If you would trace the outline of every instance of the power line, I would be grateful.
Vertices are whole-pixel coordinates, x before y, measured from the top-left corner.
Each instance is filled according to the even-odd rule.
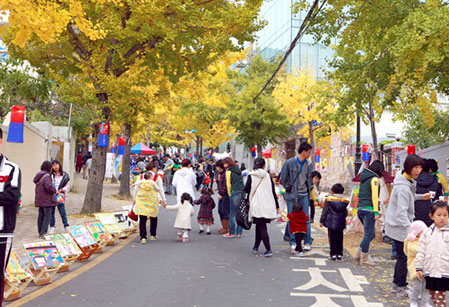
[[[255,103],[257,98],[262,94],[277,74],[295,47],[307,28],[309,20],[315,18],[318,13],[320,12],[327,0],[324,0],[323,2],[314,15],[313,12],[318,6],[319,0],[315,0],[308,12],[302,23],[300,28],[295,38],[291,43],[289,48],[280,62],[278,66],[272,75],[267,81],[261,90],[253,99],[253,103]]]

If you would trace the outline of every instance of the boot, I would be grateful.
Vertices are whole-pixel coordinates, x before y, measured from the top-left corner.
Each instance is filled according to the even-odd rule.
[[[224,232],[224,234],[229,233],[230,229],[229,224],[229,220],[222,220]]]
[[[223,234],[227,233],[226,229],[225,228],[225,220],[221,220],[222,228],[219,230],[218,231],[219,234]]]
[[[369,257],[368,253],[363,253],[362,251],[360,261],[360,265],[376,266],[375,265],[375,264],[371,258]]]
[[[356,254],[353,259],[356,263],[360,263],[361,255],[361,249],[359,246],[356,250]]]

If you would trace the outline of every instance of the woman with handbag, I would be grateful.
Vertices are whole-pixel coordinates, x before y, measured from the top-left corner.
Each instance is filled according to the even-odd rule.
[[[55,195],[57,191],[53,185],[50,173],[52,169],[52,163],[49,161],[44,161],[41,166],[41,170],[36,174],[33,180],[36,186],[35,189],[35,206],[39,208],[38,218],[37,223],[39,235],[39,238],[43,239],[45,234],[47,233],[52,211],[57,204]]]
[[[261,242],[263,242],[266,249],[266,252],[261,255],[270,258],[272,254],[269,237],[267,229],[267,224],[276,219],[277,215],[280,211],[274,184],[269,174],[264,170],[265,166],[265,162],[263,158],[255,158],[253,171],[249,173],[245,188],[249,202],[249,221],[255,224],[255,242],[252,251],[253,253],[257,254]]]
[[[53,185],[57,189],[56,198],[57,202],[57,206],[65,231],[69,225],[67,215],[65,209],[66,194],[69,190],[69,183],[70,179],[68,174],[63,171],[61,164],[58,160],[52,160],[52,169],[51,174]],[[50,221],[50,227],[49,234],[54,234],[56,230],[55,215],[56,207],[53,206]]]

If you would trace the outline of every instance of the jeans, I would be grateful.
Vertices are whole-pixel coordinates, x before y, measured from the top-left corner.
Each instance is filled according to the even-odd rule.
[[[399,287],[403,287],[407,286],[406,277],[407,279],[407,257],[404,252],[404,242],[403,242],[395,240],[394,239],[396,248],[397,255],[397,259],[394,271],[394,275],[393,282],[395,284]]]
[[[305,195],[298,196],[298,197],[297,201],[301,203],[303,206],[303,210],[309,218],[309,195],[307,194]],[[304,244],[308,244],[312,246],[313,240],[311,236],[311,227],[310,222],[311,224],[310,218],[307,222],[307,232],[304,239]],[[289,228],[289,223],[288,221],[285,230],[285,234],[288,234],[290,237],[290,245],[298,244],[297,243],[294,235],[290,233]],[[288,213],[291,213],[295,204],[295,202],[290,200],[286,200]]]
[[[238,235],[242,234],[243,230],[242,227],[237,225],[236,220],[236,211],[240,203],[240,201],[243,196],[243,192],[241,191],[234,191],[231,193],[230,202],[230,216],[229,220],[230,228],[229,234],[234,235]]]
[[[57,207],[64,227],[68,227],[69,226],[67,216],[65,209],[65,204],[63,203],[58,203]],[[52,207],[52,211],[49,224],[50,224],[50,227],[55,227],[55,215],[56,207]]]
[[[221,220],[229,220],[230,210],[230,199],[228,195],[225,195],[219,200],[218,205],[218,212]]]
[[[333,256],[339,255],[342,256],[343,254],[343,230],[338,230],[328,229],[328,234],[330,249],[330,255]]]
[[[360,245],[361,251],[364,253],[368,253],[369,251],[370,242],[375,238],[375,223],[374,214],[372,211],[366,210],[358,210],[357,213],[358,217],[363,225],[364,227],[364,236],[362,241]]]
[[[51,217],[51,214],[54,209],[54,207],[39,207],[38,218],[37,223],[39,235],[43,235],[47,233]]]

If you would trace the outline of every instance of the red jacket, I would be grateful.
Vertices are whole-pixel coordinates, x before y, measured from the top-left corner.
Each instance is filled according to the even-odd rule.
[[[299,211],[301,212],[292,212],[289,214],[287,216],[290,222],[290,233],[294,233],[301,232],[306,233],[307,231],[307,224],[308,218],[304,211]]]

